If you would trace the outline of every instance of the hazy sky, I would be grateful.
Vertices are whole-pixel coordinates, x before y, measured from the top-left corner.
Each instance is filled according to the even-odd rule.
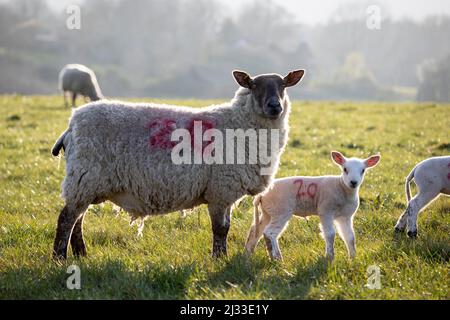
[[[324,23],[328,21],[333,12],[340,6],[350,3],[356,3],[360,2],[372,4],[372,1],[358,0],[271,0],[276,3],[286,8],[297,18],[299,22],[310,24]],[[390,16],[395,19],[409,18],[420,21],[426,16],[432,14],[441,14],[450,15],[450,0],[374,0],[373,4],[381,3],[384,7],[388,8]],[[83,2],[83,0],[46,0],[55,10],[62,10],[68,4]],[[230,7],[234,10],[238,10],[243,3],[253,1],[251,0],[219,0],[225,5]],[[188,1],[197,1],[195,0],[185,0]]]

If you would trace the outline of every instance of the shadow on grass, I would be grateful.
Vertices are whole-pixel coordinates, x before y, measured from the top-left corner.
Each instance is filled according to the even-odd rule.
[[[71,273],[65,273],[70,263],[60,266],[53,262],[49,265],[42,265],[36,269],[29,267],[5,270],[0,273],[0,299],[181,299],[185,297],[190,278],[195,269],[194,265],[186,265],[179,267],[175,267],[168,265],[150,265],[141,270],[127,267],[124,263],[111,261],[94,265],[80,261],[74,261],[80,268],[81,290],[68,290],[66,282]]]
[[[403,252],[409,255],[416,255],[431,263],[442,263],[447,264],[450,260],[450,247],[448,243],[448,239],[441,238],[427,232],[421,232],[417,238],[408,238],[405,232],[399,233],[393,233],[393,238],[391,242],[385,242],[381,250],[396,250],[396,252]]]
[[[282,262],[276,262],[272,261],[267,257],[262,258],[254,256],[250,257],[245,254],[236,254],[227,261],[224,267],[216,272],[210,274],[207,280],[209,286],[214,290],[218,290],[226,288],[233,287],[248,295],[264,293],[260,298],[271,299],[306,299],[311,287],[327,273],[328,261],[324,258],[320,258],[315,261],[304,266],[297,267],[294,273],[286,271]]]

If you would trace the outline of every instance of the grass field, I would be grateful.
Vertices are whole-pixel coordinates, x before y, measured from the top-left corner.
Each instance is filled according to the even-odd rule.
[[[88,247],[88,257],[78,260],[70,254],[67,262],[59,266],[50,259],[57,217],[63,205],[60,195],[60,187],[64,174],[64,161],[50,157],[50,149],[59,134],[66,128],[70,110],[62,108],[62,97],[0,96],[0,298],[19,299],[89,298],[138,299],[424,299],[449,299],[450,217],[450,198],[441,197],[419,216],[419,238],[410,241],[406,236],[394,237],[393,226],[405,207],[404,178],[418,161],[431,156],[450,154],[450,105],[411,104],[294,102],[289,141],[277,177],[305,174],[338,174],[338,168],[330,162],[329,151],[336,148],[349,156],[364,156],[381,151],[381,164],[367,174],[360,193],[361,205],[355,219],[355,229],[357,241],[357,258],[353,261],[348,260],[342,240],[336,239],[336,257],[332,266],[323,261],[324,242],[319,233],[318,218],[308,220],[293,219],[279,242],[285,259],[282,263],[270,262],[262,242],[257,248],[255,255],[249,259],[241,253],[252,218],[251,198],[246,198],[234,213],[228,240],[229,258],[214,260],[210,258],[212,232],[205,206],[198,207],[183,220],[178,213],[150,218],[146,222],[143,238],[137,238],[136,227],[130,227],[126,213],[114,214],[110,204],[90,208],[85,220],[85,236]],[[77,264],[81,270],[81,290],[66,289],[67,266]],[[381,274],[381,289],[371,289],[366,286],[368,275],[367,270],[370,265],[380,266]],[[172,103],[200,106],[209,103],[205,101],[168,101]]]

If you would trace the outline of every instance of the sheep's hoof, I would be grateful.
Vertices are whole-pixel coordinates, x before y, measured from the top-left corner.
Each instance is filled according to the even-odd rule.
[[[407,236],[410,238],[417,238],[417,230],[413,231],[409,231],[407,232]]]
[[[395,233],[399,234],[397,233],[403,233],[404,231],[404,227],[403,229],[398,227],[395,227],[394,229]]]

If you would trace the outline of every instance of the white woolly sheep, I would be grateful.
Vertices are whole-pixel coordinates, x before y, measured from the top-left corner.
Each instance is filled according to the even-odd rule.
[[[434,157],[424,160],[416,165],[406,178],[405,188],[408,205],[405,211],[398,220],[395,226],[395,232],[403,232],[407,226],[407,235],[410,237],[417,237],[417,222],[418,214],[423,210],[441,194],[450,195],[450,156],[442,156],[440,157]],[[412,179],[418,187],[418,192],[411,200],[410,185]]]
[[[68,64],[59,72],[59,89],[63,91],[63,95],[65,106],[68,107],[67,98],[67,94],[71,92],[72,102],[72,107],[74,107],[78,93],[88,98],[92,101],[96,101],[103,98],[97,79],[94,72],[86,66],[78,64]]]
[[[353,258],[356,254],[355,237],[353,227],[353,217],[359,206],[359,188],[363,181],[366,169],[374,167],[381,160],[379,155],[372,156],[364,160],[356,158],[345,158],[341,153],[334,151],[330,154],[334,162],[342,168],[342,174],[338,176],[320,176],[316,177],[306,176],[289,177],[274,180],[273,184],[254,199],[254,221],[251,227],[245,247],[248,253],[252,253],[263,234],[268,252],[272,259],[282,260],[282,255],[278,243],[278,238],[282,233],[293,215],[304,217],[312,215],[319,215],[322,233],[326,242],[326,256],[332,261],[334,257],[334,244],[335,232],[334,223],[336,223],[339,233],[347,247],[349,256]],[[258,212],[261,208],[261,216]]]
[[[213,256],[227,255],[226,243],[230,222],[232,204],[245,195],[255,195],[263,191],[269,184],[278,167],[279,159],[287,141],[290,104],[285,88],[296,85],[304,75],[304,70],[291,71],[285,78],[275,74],[262,75],[252,78],[243,71],[234,71],[233,75],[240,87],[232,102],[200,109],[164,105],[101,101],[91,103],[74,110],[67,130],[60,136],[52,150],[52,154],[57,156],[61,148],[65,148],[66,174],[62,187],[62,195],[65,200],[65,206],[59,215],[54,247],[54,258],[66,258],[69,238],[74,255],[86,255],[86,250],[82,232],[82,224],[85,211],[88,206],[110,200],[131,214],[133,219],[190,208],[202,204],[207,204],[212,223],[213,239]],[[278,149],[269,166],[258,158],[256,163],[234,164],[207,163],[193,164],[175,164],[171,156],[174,146],[171,136],[175,129],[182,128],[191,130],[194,123],[201,121],[201,131],[210,127],[225,133],[229,129],[271,132],[275,129],[279,136],[273,143]],[[244,145],[245,160],[249,158],[250,143]],[[234,140],[230,143],[223,141],[225,150],[229,144],[234,147]],[[268,174],[262,174],[261,169],[268,166]],[[189,155],[197,153],[195,142],[193,150]]]

